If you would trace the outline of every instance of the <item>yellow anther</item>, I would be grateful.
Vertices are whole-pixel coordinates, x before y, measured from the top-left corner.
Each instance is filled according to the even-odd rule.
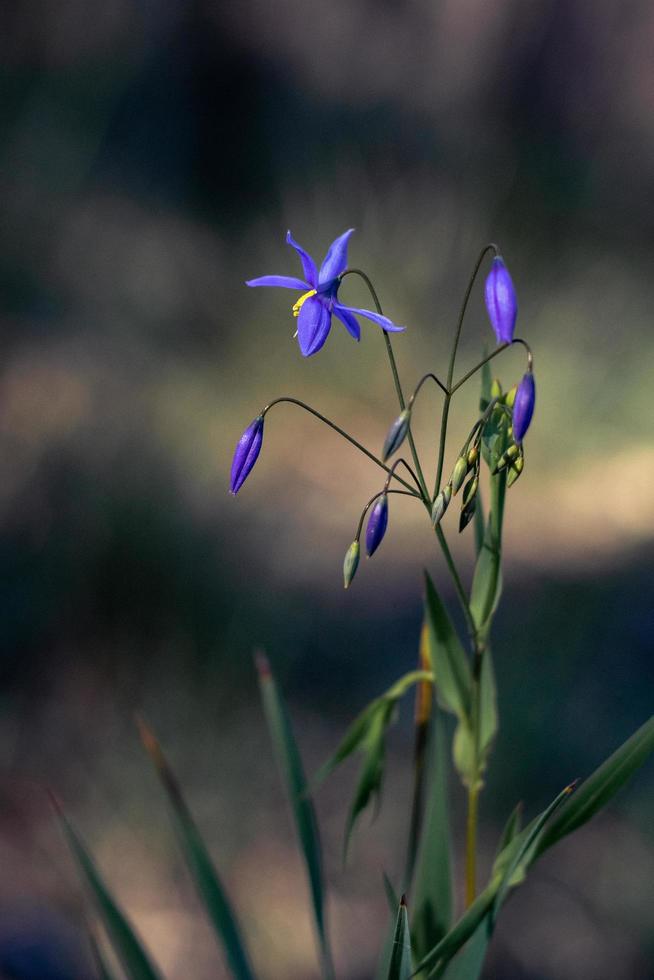
[[[294,305],[292,309],[294,317],[298,317],[301,309],[306,300],[317,294],[315,289],[311,289],[300,297]]]

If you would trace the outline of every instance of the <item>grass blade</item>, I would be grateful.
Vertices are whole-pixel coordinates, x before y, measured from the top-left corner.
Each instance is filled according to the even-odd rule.
[[[452,896],[451,841],[449,821],[447,753],[445,749],[446,734],[443,713],[437,709],[432,719],[428,760],[428,794],[418,856],[414,896],[412,900],[413,913],[412,922],[412,935],[417,955],[423,955],[437,943],[447,932],[451,924],[453,901]]]
[[[236,980],[255,980],[235,915],[204,843],[182,796],[180,789],[157,740],[143,720],[139,718],[138,725],[142,741],[153,762],[168,797],[175,828],[187,865],[214,929],[222,942],[231,971]]]
[[[609,802],[618,791],[644,762],[654,750],[654,714],[621,746],[583,782],[571,800],[551,822],[539,843],[535,857],[585,823],[596,813]]]
[[[104,953],[98,941],[92,931],[89,931],[89,939],[93,961],[95,965],[99,980],[116,980],[115,975],[110,968]]]
[[[313,804],[306,791],[307,785],[301,760],[284,700],[272,674],[268,660],[263,653],[258,653],[256,659],[262,700],[274,751],[290,803],[297,835],[305,865],[308,878],[323,974],[325,978],[333,978],[333,966],[326,926],[322,854],[317,821]]]
[[[78,834],[57,800],[51,795],[52,801],[65,837],[82,879],[93,897],[108,936],[129,980],[160,980],[160,976],[137,937],[125,915],[108,890],[92,858],[82,842]]]
[[[413,973],[411,943],[406,903],[406,899],[403,895],[399,907],[393,943],[393,949],[388,974],[388,980],[410,980]]]

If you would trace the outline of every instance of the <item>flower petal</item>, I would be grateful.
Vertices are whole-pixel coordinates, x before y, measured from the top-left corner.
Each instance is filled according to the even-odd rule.
[[[287,243],[295,249],[301,260],[305,278],[310,286],[315,287],[317,284],[317,270],[313,259],[293,238],[289,229],[286,239]]]
[[[359,341],[361,332],[359,323],[349,310],[337,303],[334,303],[332,309],[334,315],[343,323],[350,334],[355,340]]]
[[[331,315],[326,305],[315,297],[310,297],[302,305],[298,319],[298,341],[303,356],[307,357],[316,353],[324,344],[331,326]]]
[[[334,312],[336,312],[337,307],[341,310],[364,317],[376,323],[386,332],[402,332],[407,328],[394,324],[388,317],[366,310],[347,306],[347,307],[334,303]]]
[[[324,284],[336,278],[344,272],[347,266],[347,254],[348,240],[355,229],[350,229],[339,237],[331,244],[321,267],[318,279],[319,283]]]
[[[251,287],[266,286],[287,288],[304,291],[310,284],[297,278],[284,276],[265,276],[246,281],[246,285]]]

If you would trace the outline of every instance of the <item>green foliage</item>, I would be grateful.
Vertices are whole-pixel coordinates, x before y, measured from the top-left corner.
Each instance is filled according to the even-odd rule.
[[[441,712],[437,710],[432,717],[428,763],[427,801],[417,861],[412,903],[413,912],[411,926],[414,945],[417,955],[423,955],[446,934],[451,924],[453,908],[450,821],[448,795],[448,776],[447,753],[445,748],[446,730]]]
[[[369,704],[353,723],[333,755],[321,768],[314,778],[312,788],[316,787],[343,761],[356,750],[362,751],[364,759],[354,797],[346,822],[344,849],[346,854],[352,830],[358,816],[372,800],[380,794],[382,785],[385,750],[385,737],[387,729],[393,722],[398,701],[412,685],[420,681],[434,681],[431,672],[418,670],[407,673],[382,695]]]
[[[261,652],[257,657],[257,663],[262,701],[275,754],[288,796],[298,838],[308,877],[323,974],[327,978],[334,976],[325,918],[323,871],[323,862],[317,822],[312,800],[308,794],[301,758],[293,732],[285,702],[272,673],[267,659]]]
[[[57,802],[53,800],[58,817],[81,878],[91,894],[115,951],[129,980],[160,980],[158,973],[123,912],[106,886],[93,860],[83,844],[71,822]]]
[[[411,941],[406,903],[403,896],[399,906],[390,964],[388,974],[388,980],[410,980],[413,973]]]
[[[230,968],[235,980],[253,980],[254,976],[236,918],[221,882],[204,843],[183,798],[181,791],[156,738],[143,721],[138,720],[142,741],[153,762],[168,797],[174,826],[186,863],[216,934],[222,942]]]

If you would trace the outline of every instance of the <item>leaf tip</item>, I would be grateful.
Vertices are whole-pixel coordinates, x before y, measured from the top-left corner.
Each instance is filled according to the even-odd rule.
[[[261,648],[254,651],[254,660],[257,671],[261,680],[266,680],[271,678],[272,674],[270,663],[266,654]]]
[[[405,893],[403,893],[400,900],[400,908],[407,908],[407,898]]]

